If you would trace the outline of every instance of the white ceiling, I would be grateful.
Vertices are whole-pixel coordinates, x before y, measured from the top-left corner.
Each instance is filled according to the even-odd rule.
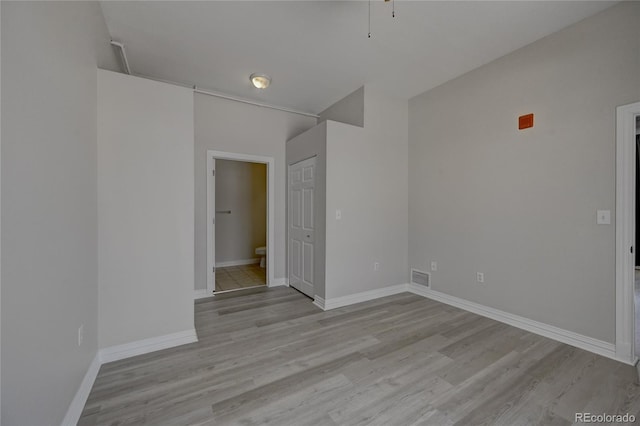
[[[391,2],[371,1],[371,38],[367,39],[369,2],[365,1],[268,1],[153,2],[135,1],[101,3],[108,28],[113,39],[124,43],[133,73],[188,84],[237,96],[317,114],[361,85],[374,87],[396,97],[408,99],[606,8],[613,4],[606,1],[500,1],[496,2],[474,1],[395,1],[396,18],[391,17]],[[254,71],[272,76],[272,85],[263,91],[251,88],[248,77]]]

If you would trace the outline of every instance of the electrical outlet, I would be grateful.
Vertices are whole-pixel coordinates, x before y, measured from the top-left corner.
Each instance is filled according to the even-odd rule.
[[[437,271],[437,262],[433,261],[431,263],[431,271]]]
[[[80,347],[82,345],[84,336],[84,327],[82,323],[78,329],[78,346]]]
[[[477,282],[480,283],[484,283],[484,273],[480,272],[477,272]]]
[[[380,266],[379,262],[374,262],[373,266],[373,270],[375,271],[379,271]]]

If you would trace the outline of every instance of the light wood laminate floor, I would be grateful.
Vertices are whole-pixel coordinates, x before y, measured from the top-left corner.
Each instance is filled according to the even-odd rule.
[[[196,319],[199,342],[103,365],[95,382],[79,425],[337,425],[571,425],[576,412],[619,414],[629,412],[640,416],[640,394],[633,367],[434,301],[406,293],[322,313],[308,298],[287,287],[238,291],[196,301]]]

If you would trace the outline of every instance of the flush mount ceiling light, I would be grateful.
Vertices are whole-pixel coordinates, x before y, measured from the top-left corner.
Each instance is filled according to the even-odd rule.
[[[254,87],[258,88],[259,89],[266,89],[270,84],[271,78],[267,75],[255,73],[250,75],[250,80]]]

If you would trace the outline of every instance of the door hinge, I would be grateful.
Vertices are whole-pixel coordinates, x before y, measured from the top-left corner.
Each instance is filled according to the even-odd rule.
[[[212,170],[212,176],[215,176],[215,170]]]
[[[212,267],[212,272],[215,273],[216,269],[215,267],[216,266]]]

